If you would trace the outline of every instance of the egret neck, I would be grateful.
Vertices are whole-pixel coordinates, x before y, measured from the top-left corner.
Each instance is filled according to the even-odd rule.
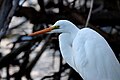
[[[73,39],[74,40],[76,36],[79,31],[79,27],[78,29],[75,25],[71,26],[70,26],[69,30],[70,28],[70,32],[69,32],[73,43]]]

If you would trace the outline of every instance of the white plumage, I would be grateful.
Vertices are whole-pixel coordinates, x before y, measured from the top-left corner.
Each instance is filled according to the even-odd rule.
[[[62,27],[63,31],[63,32],[56,29],[56,32],[62,32],[59,37],[59,39],[60,49],[63,57],[69,65],[75,69],[82,77],[85,80],[120,80],[120,65],[114,54],[114,53],[105,39],[99,34],[95,31],[89,28],[78,29],[75,25],[70,22],[66,20],[61,20],[57,22],[52,26],[60,26],[60,30]],[[55,30],[54,31],[55,33]]]

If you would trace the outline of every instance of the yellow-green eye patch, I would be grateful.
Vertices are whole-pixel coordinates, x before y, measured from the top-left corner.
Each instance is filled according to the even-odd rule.
[[[60,26],[54,26],[54,29],[59,29]]]

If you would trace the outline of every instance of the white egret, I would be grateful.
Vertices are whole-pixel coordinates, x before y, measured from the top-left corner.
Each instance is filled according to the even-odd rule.
[[[59,44],[62,55],[66,62],[74,69],[79,73],[84,80],[120,80],[120,65],[117,59],[114,54],[114,53],[107,42],[100,34],[93,30],[89,28],[85,28],[81,29],[77,28],[74,24],[67,20],[58,20],[52,27],[33,33],[28,36],[33,36],[39,34],[41,34],[46,32],[50,32],[50,31],[54,33],[61,33],[59,36]]]

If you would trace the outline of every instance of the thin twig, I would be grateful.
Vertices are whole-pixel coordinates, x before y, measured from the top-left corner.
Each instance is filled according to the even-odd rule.
[[[86,22],[85,27],[87,27],[88,26],[91,15],[92,10],[93,6],[93,4],[94,0],[91,0],[91,3],[89,12]]]

